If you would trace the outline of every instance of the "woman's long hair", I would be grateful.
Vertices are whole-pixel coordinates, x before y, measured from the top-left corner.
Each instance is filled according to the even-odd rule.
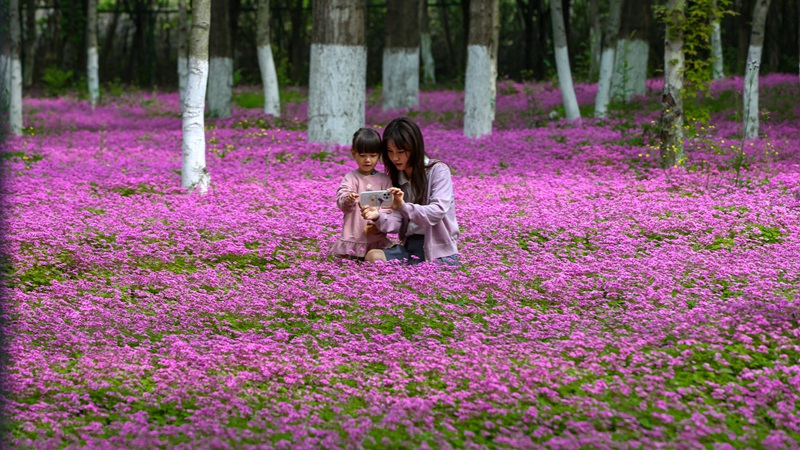
[[[427,168],[436,163],[432,160],[430,165],[426,167],[425,162],[426,155],[424,147],[424,141],[418,126],[410,119],[406,117],[400,117],[391,121],[384,130],[381,145],[382,160],[387,173],[391,178],[393,186],[399,187],[399,171],[391,160],[388,154],[388,143],[392,142],[397,149],[402,149],[409,153],[408,165],[413,168],[410,182],[415,198],[405,200],[419,204],[428,204],[427,194],[428,182]]]

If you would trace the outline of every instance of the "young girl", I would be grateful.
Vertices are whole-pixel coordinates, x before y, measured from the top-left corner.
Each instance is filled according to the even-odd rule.
[[[381,138],[377,131],[369,128],[360,128],[353,137],[351,153],[359,167],[345,175],[337,191],[337,207],[344,212],[344,221],[341,236],[334,245],[331,251],[334,255],[340,258],[352,258],[362,260],[368,250],[389,246],[390,242],[384,233],[378,230],[363,218],[358,204],[360,192],[378,190],[385,190],[391,187],[391,179],[385,174],[378,172],[375,167],[380,158],[381,150]]]
[[[366,261],[404,260],[406,264],[414,264],[424,261],[432,261],[449,265],[459,265],[457,241],[459,236],[450,168],[442,162],[429,159],[425,153],[423,138],[417,125],[408,118],[403,117],[394,120],[385,128],[381,145],[383,163],[394,187],[389,190],[393,195],[392,213],[388,214],[375,208],[362,208],[362,218],[373,221],[378,230],[388,233],[397,233],[402,243],[389,248],[370,250],[365,257]]]

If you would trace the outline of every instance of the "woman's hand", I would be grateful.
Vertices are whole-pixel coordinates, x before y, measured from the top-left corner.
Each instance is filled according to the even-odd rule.
[[[391,206],[391,210],[397,210],[401,208],[405,203],[404,198],[404,194],[402,190],[396,187],[392,187],[387,190],[392,194],[393,198],[393,202]]]
[[[364,207],[359,204],[361,211],[362,217],[366,220],[375,221],[379,219],[380,213],[377,208],[373,207]]]
[[[345,202],[347,205],[351,205],[353,204],[358,200],[359,196],[357,193],[351,193],[345,198]]]

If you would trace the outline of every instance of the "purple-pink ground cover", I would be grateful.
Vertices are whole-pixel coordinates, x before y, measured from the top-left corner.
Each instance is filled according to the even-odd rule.
[[[551,86],[500,83],[496,132],[480,140],[461,137],[461,92],[423,92],[419,110],[407,112],[421,124],[429,153],[451,164],[457,200],[462,267],[451,271],[432,266],[363,265],[333,261],[325,255],[342,225],[333,197],[342,175],[354,167],[345,150],[306,143],[304,102],[286,104],[283,120],[263,119],[257,110],[235,109],[234,118],[207,121],[208,161],[213,187],[205,197],[180,191],[180,122],[176,94],[131,94],[107,101],[94,112],[76,99],[25,99],[27,133],[8,147],[3,212],[6,218],[8,365],[4,368],[6,416],[12,420],[4,442],[17,447],[164,448],[656,448],[797,448],[800,437],[800,309],[797,302],[800,283],[800,90],[794,77],[775,75],[762,78],[763,138],[745,145],[746,163],[738,177],[732,167],[742,125],[736,120],[741,78],[716,83],[705,100],[710,122],[687,130],[688,168],[664,172],[655,168],[653,121],[658,121],[658,103],[640,98],[601,124],[589,119],[578,127],[547,118],[561,97]],[[379,127],[398,114],[368,105],[368,125]],[[578,99],[590,112],[595,86],[577,85]],[[649,87],[657,99],[658,81]]]

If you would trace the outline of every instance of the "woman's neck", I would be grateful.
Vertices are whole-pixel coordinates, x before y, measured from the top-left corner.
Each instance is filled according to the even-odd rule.
[[[411,179],[411,176],[413,171],[413,167],[407,167],[403,170],[406,176],[406,178]]]

